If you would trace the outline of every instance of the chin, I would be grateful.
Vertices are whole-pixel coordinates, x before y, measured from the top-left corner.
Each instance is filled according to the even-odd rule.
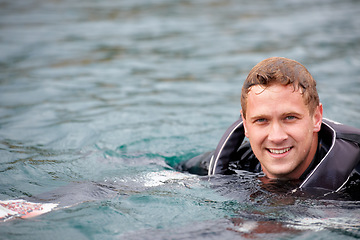
[[[269,178],[276,179],[296,179],[296,177],[291,176],[294,175],[293,170],[286,170],[288,171],[284,170],[282,171],[276,170],[278,171],[275,171],[271,173],[268,171],[264,171],[265,175]]]

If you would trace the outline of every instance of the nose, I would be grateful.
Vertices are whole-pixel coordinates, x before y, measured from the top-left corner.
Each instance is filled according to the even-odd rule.
[[[288,136],[286,132],[281,124],[277,122],[273,122],[270,126],[269,132],[268,135],[268,140],[273,142],[274,143],[281,143],[286,140]]]

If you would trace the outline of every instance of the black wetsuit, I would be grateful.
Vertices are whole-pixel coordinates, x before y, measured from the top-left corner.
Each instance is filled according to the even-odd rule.
[[[349,179],[360,179],[360,130],[352,127],[341,124],[325,119],[323,119],[322,127],[319,133],[318,148],[313,160],[300,178],[301,182],[298,188],[313,188],[322,189],[330,191],[340,191],[347,184],[353,186],[354,181],[350,182]],[[176,170],[185,171],[200,175],[227,174],[233,174],[237,170],[244,170],[257,173],[262,172],[260,163],[252,151],[250,144],[244,140],[244,128],[240,119],[229,127],[221,139],[215,151],[203,154],[183,162],[176,166]],[[360,184],[357,188],[360,190]]]

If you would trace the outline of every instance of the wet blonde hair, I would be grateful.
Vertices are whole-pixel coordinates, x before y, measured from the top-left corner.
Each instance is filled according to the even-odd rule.
[[[312,116],[316,108],[319,104],[319,98],[316,87],[316,82],[306,68],[298,62],[290,59],[279,57],[272,57],[262,61],[253,67],[249,73],[242,87],[241,100],[241,105],[244,118],[246,118],[247,95],[253,85],[260,85],[265,88],[275,84],[288,85],[292,84],[294,91],[299,91],[303,96],[304,102],[308,107],[310,115]]]

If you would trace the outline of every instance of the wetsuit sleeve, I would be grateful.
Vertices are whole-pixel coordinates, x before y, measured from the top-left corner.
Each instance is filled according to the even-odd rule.
[[[244,170],[257,173],[261,172],[261,166],[259,162],[252,151],[250,144],[247,142],[242,145],[231,157],[228,168],[218,173],[226,175],[234,174],[236,170]],[[175,167],[176,170],[184,172],[188,172],[193,174],[202,175],[208,175],[208,171],[211,159],[214,154],[214,150],[210,152],[207,152],[195,157],[180,163]]]
[[[215,151],[210,151],[212,152],[207,152],[195,157],[180,163],[175,167],[175,169],[181,171],[199,175],[208,175],[208,170],[211,158],[213,156],[214,152]]]

